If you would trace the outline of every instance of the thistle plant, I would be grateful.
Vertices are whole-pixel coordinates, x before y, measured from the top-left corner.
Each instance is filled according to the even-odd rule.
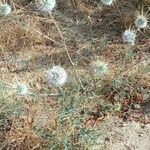
[[[136,36],[136,32],[134,30],[128,29],[126,30],[125,30],[122,37],[124,42],[126,42],[132,45],[134,45]]]
[[[65,69],[59,66],[53,66],[52,68],[48,70],[48,79],[50,83],[51,84],[55,86],[60,86],[64,84],[65,84],[65,83],[67,79],[67,74],[65,70],[63,70]]]
[[[138,29],[143,29],[141,28],[146,29],[148,26],[148,20],[147,15],[143,13],[143,11],[142,9],[142,13],[137,13],[136,17],[134,22],[136,26]]]
[[[114,0],[101,0],[101,1],[104,5],[108,5],[109,6],[113,4]]]
[[[107,64],[104,62],[97,60],[99,61],[94,61],[92,64],[92,69],[93,69],[95,73],[97,73],[101,75],[105,74],[107,71]]]
[[[37,2],[37,6],[38,10],[42,11],[43,12],[51,12],[54,8],[56,4],[56,0],[40,0],[38,4]]]
[[[2,4],[1,2],[0,7],[0,14],[6,16],[10,14],[11,13],[11,9],[10,5],[9,5],[6,3]]]
[[[13,89],[17,95],[24,95],[28,93],[28,91],[27,86],[23,83],[18,83],[14,85],[13,88]]]

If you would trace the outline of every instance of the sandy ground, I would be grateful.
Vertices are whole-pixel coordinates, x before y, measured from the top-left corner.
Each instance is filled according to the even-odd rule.
[[[93,147],[93,150],[150,150],[150,124],[145,125],[140,123],[127,121],[128,122],[123,122],[119,119],[115,117],[116,118],[111,119],[111,116],[109,120],[109,121],[104,124],[105,125],[107,126],[108,132],[106,136],[101,140],[100,145],[104,145],[100,148],[101,147]]]

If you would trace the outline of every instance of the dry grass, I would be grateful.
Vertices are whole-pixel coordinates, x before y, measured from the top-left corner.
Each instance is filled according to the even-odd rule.
[[[133,119],[140,122],[149,123],[149,120],[145,119],[145,113],[143,110],[145,102],[149,104],[148,97],[148,89],[150,85],[149,70],[149,60],[150,30],[138,32],[137,40],[133,47],[128,46],[122,42],[122,34],[125,29],[129,27],[133,27],[134,15],[137,8],[141,9],[141,1],[137,0],[126,1],[122,0],[118,1],[111,7],[106,7],[102,5],[97,1],[87,0],[89,1],[79,0],[60,0],[52,14],[53,18],[50,15],[41,13],[33,10],[33,5],[34,1],[15,0],[10,3],[14,11],[9,16],[0,18],[0,78],[2,82],[12,83],[18,80],[25,82],[33,94],[20,97],[13,95],[0,99],[2,102],[6,100],[5,104],[0,105],[1,110],[0,119],[2,120],[0,124],[0,130],[2,134],[0,133],[1,149],[23,150],[42,149],[64,149],[68,150],[77,149],[88,149],[88,146],[94,143],[94,137],[101,135],[102,129],[100,125],[108,114],[116,115],[125,120],[129,119]],[[45,71],[49,68],[54,65],[61,65],[67,70],[69,77],[67,84],[60,89],[52,87],[48,84],[45,78]],[[94,74],[90,69],[92,62],[100,59],[108,64],[108,71],[102,79]],[[140,108],[140,119],[134,117],[137,104]],[[52,93],[62,93],[58,96],[48,96]],[[118,102],[121,107],[116,111],[115,109]],[[61,36],[56,27],[57,24],[63,36]],[[148,6],[147,2],[143,10],[147,11]],[[7,92],[3,91],[5,95],[10,95]]]

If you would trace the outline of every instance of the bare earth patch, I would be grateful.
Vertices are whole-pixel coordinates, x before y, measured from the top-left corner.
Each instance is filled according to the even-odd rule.
[[[102,149],[107,150],[149,150],[150,148],[150,124],[144,125],[143,125],[140,123],[128,121],[127,122],[123,122],[119,119],[115,117],[107,119],[110,121],[103,125],[106,125],[108,129],[108,131],[107,135],[101,142],[103,148],[101,148],[99,147],[100,150]]]

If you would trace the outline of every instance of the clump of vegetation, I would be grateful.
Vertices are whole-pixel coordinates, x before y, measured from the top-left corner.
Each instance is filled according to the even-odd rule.
[[[6,16],[10,14],[11,12],[11,6],[9,4],[5,3],[3,4],[2,2],[0,5],[0,14]]]
[[[56,5],[56,0],[39,0],[41,1],[37,2],[37,5],[36,3],[38,10],[39,10],[43,12],[49,12],[49,13],[53,10]]]
[[[67,78],[67,73],[66,72],[62,67],[58,66],[53,66],[52,68],[48,70],[48,79],[50,83],[51,84],[55,86],[59,86],[64,84],[66,82]]]
[[[134,45],[136,36],[136,32],[134,30],[128,29],[129,30],[125,30],[123,34],[123,41],[128,43],[132,45]]]
[[[17,84],[13,86],[13,88],[16,94],[21,95],[27,94],[28,90],[27,86],[23,83],[17,83]]]
[[[144,12],[136,17],[135,22],[127,22],[133,19],[133,15],[136,10],[136,5],[132,4],[128,1],[117,1],[116,6],[112,5],[115,1],[111,0],[92,1],[48,0],[41,0],[29,3],[27,0],[15,0],[11,2],[1,4],[0,31],[0,80],[0,119],[0,130],[3,134],[0,134],[0,148],[5,149],[30,150],[35,149],[62,150],[80,150],[84,149],[91,150],[93,149],[98,150],[101,146],[101,138],[107,134],[107,129],[103,126],[103,122],[107,121],[107,117],[112,115],[117,116],[124,121],[129,119],[135,114],[139,116],[134,120],[142,122],[146,118],[144,113],[143,106],[147,100],[149,90],[148,88],[149,78],[148,73],[149,69],[148,50],[148,41],[149,31],[142,34],[142,30],[138,30],[139,28],[144,29],[148,27],[148,19]],[[129,24],[135,24],[137,29],[132,30],[129,27],[122,35],[123,29]],[[38,11],[32,10],[32,6],[36,6]],[[14,77],[21,80],[22,81],[14,81]],[[132,44],[125,46],[124,43]],[[13,12],[11,15],[11,8],[13,8]],[[111,8],[104,5],[111,5]],[[55,7],[57,11],[53,11]]]
[[[134,22],[137,28],[140,29],[144,29],[148,28],[148,19],[146,13],[145,15],[142,9],[142,12],[137,14],[136,17],[135,22]]]
[[[99,61],[96,61],[92,62],[92,67],[95,73],[102,75],[106,73],[107,71],[107,64],[105,62]]]
[[[109,5],[109,6],[113,4],[114,0],[101,0],[101,2],[105,5]]]

